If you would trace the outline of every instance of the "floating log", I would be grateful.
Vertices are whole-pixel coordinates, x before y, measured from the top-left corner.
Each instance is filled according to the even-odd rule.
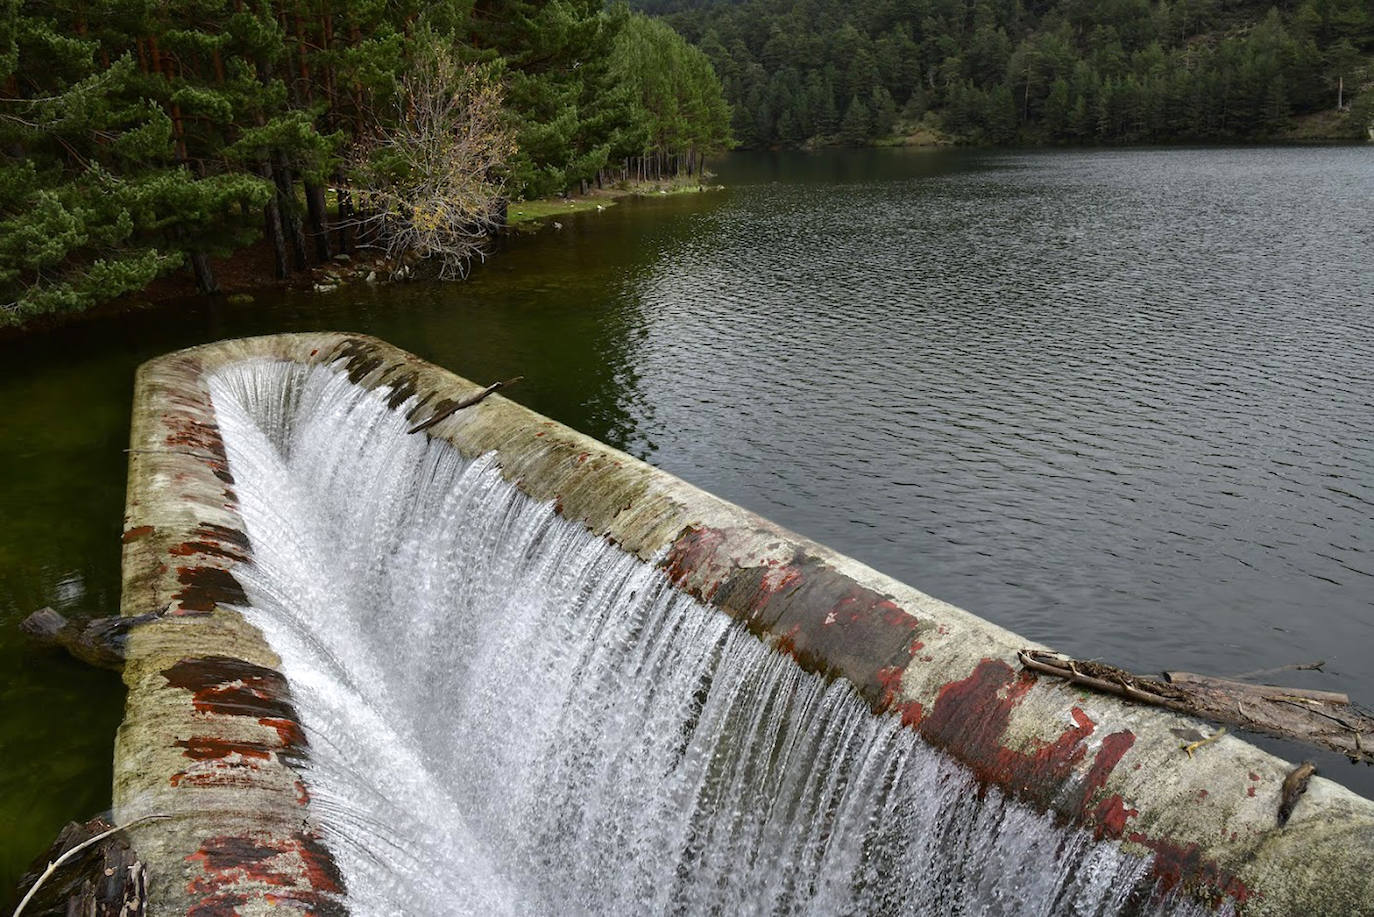
[[[1297,698],[1335,705],[1347,705],[1351,702],[1348,694],[1343,693],[1263,684],[1259,685],[1250,683],[1184,672],[1165,671],[1164,675],[1166,680],[1172,684],[1199,685],[1246,694],[1252,694],[1272,698]]]
[[[1018,654],[1024,667],[1141,703],[1164,707],[1181,713],[1339,752],[1354,761],[1374,762],[1374,719],[1351,706],[1347,694],[1253,684],[1178,672],[1165,673],[1164,680],[1141,676],[1103,663],[1074,660],[1054,653],[1026,648]]]
[[[50,607],[46,607],[32,614],[21,623],[20,628],[38,643],[64,649],[78,660],[97,667],[123,671],[128,634],[133,627],[159,617],[158,613],[127,617],[107,617],[91,619],[83,622],[70,621]]]

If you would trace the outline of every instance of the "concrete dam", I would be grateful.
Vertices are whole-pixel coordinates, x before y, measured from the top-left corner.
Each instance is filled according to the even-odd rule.
[[[1028,642],[495,394],[418,433],[407,432],[482,388],[371,337],[313,333],[228,341],[171,354],[144,365],[137,376],[124,533],[122,614],[162,614],[131,632],[125,675],[129,701],[115,747],[115,819],[160,815],[128,832],[148,871],[150,914],[229,914],[1349,914],[1374,910],[1374,803],[1316,777],[1285,827],[1275,824],[1281,784],[1293,766],[1231,735],[1185,756],[1175,730],[1215,730],[1197,720],[1037,676],[1016,659]]]

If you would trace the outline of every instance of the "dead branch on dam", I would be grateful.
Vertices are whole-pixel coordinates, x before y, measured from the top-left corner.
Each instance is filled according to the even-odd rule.
[[[1164,672],[1162,678],[1141,676],[1100,662],[1077,660],[1043,650],[1025,649],[1017,654],[1023,666],[1036,672],[1057,677],[1074,684],[1189,715],[1335,751],[1355,761],[1374,762],[1374,719],[1356,708],[1344,693],[1249,683],[1182,672]]]
[[[460,410],[476,405],[492,394],[503,388],[510,386],[522,380],[524,376],[517,376],[508,380],[495,382],[475,395],[452,404],[437,409],[433,415],[426,420],[408,430],[408,434],[412,434],[425,431]]]

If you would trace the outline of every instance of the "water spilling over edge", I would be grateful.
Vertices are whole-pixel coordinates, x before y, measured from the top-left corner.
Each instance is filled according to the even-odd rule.
[[[1148,863],[974,784],[965,770],[923,744],[892,717],[873,717],[848,685],[807,674],[718,613],[674,591],[660,573],[504,483],[490,457],[468,462],[445,442],[406,435],[404,414],[330,369],[259,359],[221,370],[209,382],[253,547],[254,563],[236,570],[252,603],[246,612],[282,657],[313,749],[306,770],[314,813],[345,874],[354,913],[624,913],[1110,913],[1171,908],[1150,898]]]

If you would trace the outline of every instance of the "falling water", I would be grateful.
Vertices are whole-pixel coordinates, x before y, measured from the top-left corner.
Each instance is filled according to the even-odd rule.
[[[210,381],[254,553],[253,565],[236,570],[253,605],[245,611],[282,657],[312,747],[306,770],[314,815],[345,873],[354,914],[1102,914],[1170,910],[1151,898],[1148,863],[976,785],[960,766],[926,746],[892,717],[874,717],[847,684],[806,674],[720,613],[674,591],[661,573],[529,498],[502,479],[491,456],[467,461],[446,443],[406,434],[404,414],[330,369],[264,361],[235,365]]]

